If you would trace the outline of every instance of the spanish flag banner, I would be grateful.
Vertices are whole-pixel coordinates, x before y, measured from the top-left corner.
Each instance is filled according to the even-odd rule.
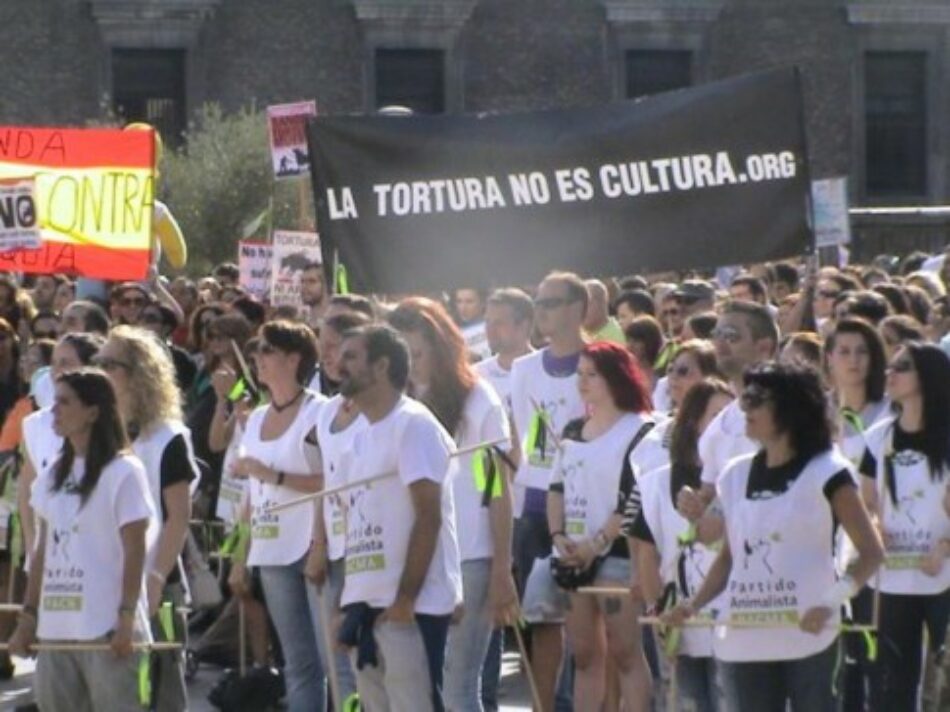
[[[0,126],[0,185],[16,185],[17,191],[0,192],[0,270],[36,273],[62,273],[105,280],[139,280],[145,278],[149,267],[154,195],[154,131],[125,131],[114,129],[71,129]],[[30,249],[23,237],[39,227],[39,248]]]

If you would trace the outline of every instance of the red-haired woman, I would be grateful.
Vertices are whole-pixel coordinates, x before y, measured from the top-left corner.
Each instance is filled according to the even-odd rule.
[[[578,389],[589,415],[568,425],[554,465],[554,473],[548,496],[548,520],[557,559],[556,569],[578,572],[577,580],[585,578],[581,573],[596,567],[596,574],[587,576],[594,585],[628,586],[633,562],[621,533],[624,505],[635,480],[628,461],[630,451],[652,426],[648,415],[653,407],[646,382],[632,355],[620,346],[598,341],[583,349],[578,366]],[[650,708],[651,680],[642,646],[638,615],[642,605],[628,596],[594,596],[571,593],[567,620],[567,631],[575,657],[574,700],[583,701],[585,708],[599,709],[605,697],[605,676],[608,656],[619,673],[624,709],[633,712]],[[562,577],[556,576],[561,584],[571,588]]]
[[[506,473],[499,467],[490,475],[481,451],[458,457],[459,472],[451,479],[462,566],[464,612],[460,620],[450,628],[446,648],[444,697],[447,709],[457,712],[482,712],[481,691],[482,670],[493,628],[511,621],[517,598],[511,574],[512,505]],[[402,301],[389,317],[390,324],[403,334],[409,346],[411,357],[410,381],[412,395],[427,405],[454,439],[460,449],[482,442],[511,438],[504,407],[492,387],[478,376],[468,363],[465,344],[460,331],[441,304],[422,297],[412,297]]]

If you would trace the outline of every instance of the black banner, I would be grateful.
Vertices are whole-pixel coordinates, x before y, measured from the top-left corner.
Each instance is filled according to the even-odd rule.
[[[412,292],[466,285],[502,285],[534,283],[551,269],[568,269],[586,275],[617,275],[671,268],[707,267],[763,261],[800,254],[810,249],[809,193],[799,75],[793,68],[729,79],[634,102],[623,102],[595,108],[488,116],[318,117],[309,121],[308,133],[319,230],[327,259],[335,248],[359,291]]]

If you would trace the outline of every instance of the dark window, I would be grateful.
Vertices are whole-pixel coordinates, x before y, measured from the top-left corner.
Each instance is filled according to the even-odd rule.
[[[926,54],[922,52],[868,52],[865,56],[866,187],[869,195],[897,195],[920,196],[926,194],[927,153],[926,128]]]
[[[153,125],[158,129],[164,141],[172,145],[180,145],[185,127],[185,58],[183,50],[158,50],[116,49],[112,53],[113,98],[115,112],[126,122],[143,121]]]
[[[636,98],[690,86],[691,78],[692,52],[685,50],[628,50],[625,56],[626,84],[626,98]]]
[[[445,51],[430,49],[377,49],[375,57],[376,91],[376,108],[396,105],[404,106],[422,114],[436,114],[445,112]]]

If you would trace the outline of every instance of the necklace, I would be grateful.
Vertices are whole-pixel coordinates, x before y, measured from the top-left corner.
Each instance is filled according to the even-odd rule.
[[[270,404],[276,413],[280,413],[286,410],[294,404],[301,397],[305,390],[306,389],[300,389],[294,397],[287,402],[281,405],[276,402],[272,400]]]

